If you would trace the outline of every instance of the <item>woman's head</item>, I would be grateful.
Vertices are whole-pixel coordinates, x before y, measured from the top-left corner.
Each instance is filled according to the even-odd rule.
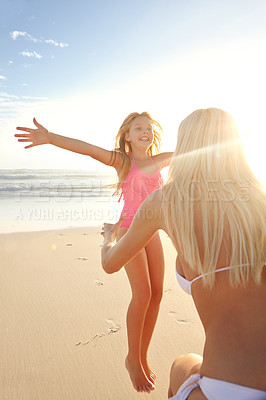
[[[237,127],[230,114],[222,110],[214,108],[195,110],[181,122],[178,132],[177,145],[170,165],[167,184],[163,187],[163,209],[170,236],[177,247],[181,248],[189,265],[199,273],[214,272],[216,267],[222,243],[226,236],[228,243],[228,256],[227,265],[249,264],[243,271],[235,267],[230,273],[232,282],[236,284],[245,282],[251,275],[255,281],[259,283],[264,257],[266,232],[265,227],[266,212],[265,207],[265,190],[256,178],[248,164]],[[214,275],[210,274],[206,279],[213,283]]]
[[[173,159],[173,163],[180,174],[184,175],[186,170],[190,178],[199,179],[217,179],[230,178],[235,179],[242,167],[246,170],[247,164],[238,129],[231,115],[223,110],[214,108],[196,110],[183,120],[179,126],[178,133],[177,144]]]
[[[187,148],[191,148],[191,150],[197,149],[232,141],[239,138],[239,134],[235,123],[232,117],[228,112],[215,108],[208,108],[206,109],[199,109],[193,112],[184,119],[179,126],[178,137],[178,141],[185,141]]]
[[[149,145],[147,151],[148,155],[152,156],[151,155],[159,153],[161,145],[161,141],[162,129],[160,125],[157,121],[152,118],[148,112],[144,112],[140,113],[135,112],[128,115],[120,127],[115,139],[115,150],[120,151],[122,154],[126,154],[132,150],[131,144],[133,131],[136,135],[137,129],[146,129],[148,133],[152,128],[152,140],[149,141]]]

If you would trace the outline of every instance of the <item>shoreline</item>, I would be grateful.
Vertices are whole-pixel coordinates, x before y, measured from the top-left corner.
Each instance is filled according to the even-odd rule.
[[[45,233],[56,233],[59,231],[74,231],[78,230],[79,231],[83,230],[90,231],[95,233],[101,229],[102,225],[100,224],[101,225],[89,226],[74,226],[64,227],[60,228],[56,227],[48,229],[49,228],[42,229],[24,230],[20,231],[0,232],[0,241],[1,243],[1,238],[2,236],[11,235],[15,235],[13,236],[20,235],[34,234]]]
[[[122,208],[122,204],[118,203],[116,199],[100,200],[95,198],[79,201],[75,199],[63,202],[60,202],[55,199],[48,199],[42,202],[36,199],[24,199],[22,202],[15,199],[5,200],[1,200],[0,219],[0,234],[6,233],[29,232],[61,229],[84,228],[101,226],[105,222],[115,223],[119,218]]]

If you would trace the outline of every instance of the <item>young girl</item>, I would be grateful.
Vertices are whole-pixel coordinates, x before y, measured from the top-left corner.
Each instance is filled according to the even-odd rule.
[[[85,142],[51,133],[34,119],[33,121],[37,129],[21,127],[16,128],[27,133],[15,135],[19,142],[33,142],[24,149],[44,144],[51,144],[64,149],[89,156],[107,165],[115,168],[118,176],[117,193],[121,192],[125,203],[122,211],[123,221],[118,234],[118,240],[126,233],[137,210],[146,197],[153,191],[162,186],[161,169],[169,165],[172,153],[162,153],[158,154],[160,149],[162,128],[147,112],[140,113],[131,113],[123,122],[116,136],[115,148],[112,152]],[[137,254],[135,258],[124,266],[132,289],[132,296],[127,315],[128,353],[125,363],[134,387],[138,391],[149,392],[154,389],[155,375],[150,368],[147,359],[147,353],[157,318],[163,291],[164,269],[164,259],[162,245],[157,231],[144,248]]]

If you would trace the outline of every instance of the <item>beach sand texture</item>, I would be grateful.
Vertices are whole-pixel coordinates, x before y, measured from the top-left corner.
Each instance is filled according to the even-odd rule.
[[[156,390],[150,394],[140,394],[134,390],[124,365],[124,360],[127,352],[126,313],[130,298],[130,288],[124,269],[113,275],[108,275],[102,270],[100,262],[100,248],[102,241],[99,228],[78,228],[65,230],[6,234],[0,235],[0,337],[0,350],[1,354],[0,369],[0,400],[109,400],[140,399],[162,400],[167,399],[170,366],[177,355],[192,352],[202,353],[204,335],[201,323],[196,313],[191,297],[182,292],[176,281],[174,268],[175,252],[169,239],[163,231],[161,235],[165,251],[166,269],[163,299],[158,320],[150,348],[149,361],[157,376]]]

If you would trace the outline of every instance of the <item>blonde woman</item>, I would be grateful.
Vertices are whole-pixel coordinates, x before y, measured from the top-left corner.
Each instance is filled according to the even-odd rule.
[[[89,156],[103,163],[116,169],[118,177],[118,181],[116,193],[124,197],[124,206],[122,211],[123,219],[117,239],[121,238],[127,231],[139,206],[152,191],[162,186],[161,169],[169,165],[172,153],[160,153],[162,128],[159,123],[146,112],[140,114],[135,112],[128,115],[122,124],[116,136],[114,150],[110,151],[82,141],[51,133],[34,119],[33,121],[37,129],[18,127],[18,130],[28,132],[23,134],[15,134],[19,142],[33,142],[25,149],[44,144],[50,144],[70,151]],[[129,279],[132,291],[132,297],[127,314],[128,354],[126,360],[126,366],[134,387],[138,391],[149,392],[153,390],[156,376],[148,364],[147,355],[149,346],[156,322],[163,291],[164,269],[164,257],[159,234],[156,233],[136,257],[124,266]]]
[[[260,184],[252,172],[247,162],[236,126],[230,114],[220,109],[211,108],[196,110],[182,122],[179,129],[176,149],[169,170],[168,181],[164,187],[151,194],[140,207],[129,230],[116,245],[115,241],[120,222],[115,225],[105,224],[103,228],[104,242],[102,250],[102,264],[105,271],[111,273],[118,271],[142,249],[159,228],[168,233],[177,251],[176,270],[177,280],[186,293],[191,294],[204,327],[206,338],[203,357],[194,354],[180,355],[173,363],[170,376],[169,398],[177,400],[199,400],[203,399],[228,400],[266,399],[266,270],[265,266],[266,208],[266,195],[264,187]]]

